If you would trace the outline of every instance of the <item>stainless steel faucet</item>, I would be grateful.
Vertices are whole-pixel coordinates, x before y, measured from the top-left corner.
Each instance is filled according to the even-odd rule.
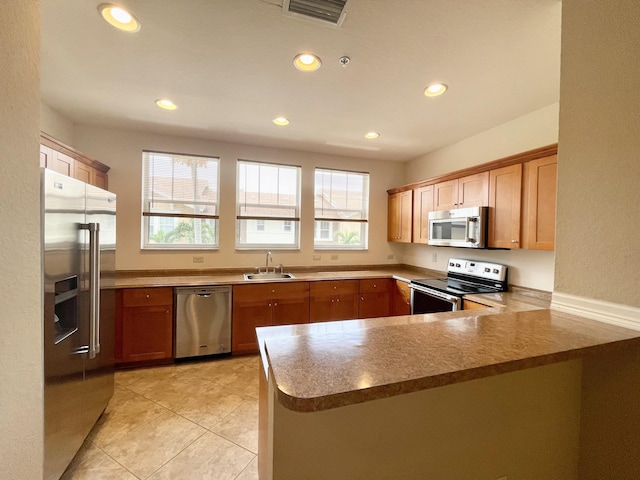
[[[268,269],[269,261],[273,262],[272,261],[272,254],[269,250],[266,254],[266,266],[265,271],[267,272],[270,270]]]

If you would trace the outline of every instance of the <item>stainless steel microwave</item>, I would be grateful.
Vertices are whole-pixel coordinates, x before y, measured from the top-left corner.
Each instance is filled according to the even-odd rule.
[[[429,236],[428,245],[472,248],[484,248],[486,243],[487,229],[488,207],[471,207],[460,209],[441,211],[433,211],[428,213],[429,225]]]

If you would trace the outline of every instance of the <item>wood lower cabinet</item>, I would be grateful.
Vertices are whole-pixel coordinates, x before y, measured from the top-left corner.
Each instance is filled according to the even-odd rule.
[[[464,299],[463,300],[463,310],[478,309],[490,308],[487,305]]]
[[[411,311],[410,298],[410,289],[407,282],[400,280],[392,280],[392,287],[393,289],[391,297],[391,310],[390,315],[394,316],[401,315],[409,315]]]
[[[169,287],[158,287],[156,288],[143,288],[121,289],[117,290],[116,295],[116,363],[130,363],[172,360],[173,356],[173,289]]]
[[[237,285],[233,287],[233,311],[232,354],[247,354],[259,352],[255,330],[256,327],[305,323],[309,322],[309,282],[283,282],[281,283],[268,283],[248,285]]]
[[[489,219],[488,247],[495,248],[515,249],[520,248],[521,202],[522,180],[522,164],[516,164],[490,171]]]
[[[318,281],[310,283],[310,314],[309,316],[310,322],[316,322],[340,320],[358,318],[358,299],[359,285],[358,280],[332,280],[330,281]]]
[[[388,198],[388,226],[387,240],[391,242],[411,243],[412,239],[412,226],[413,190],[407,190],[398,193],[390,194]]]
[[[528,162],[523,165],[522,248],[541,250],[555,250],[556,197],[557,177],[557,154]]]
[[[392,279],[388,278],[381,278],[377,279],[364,279],[359,281],[359,297],[358,318],[365,318],[384,317],[390,315],[391,295],[391,291]]]

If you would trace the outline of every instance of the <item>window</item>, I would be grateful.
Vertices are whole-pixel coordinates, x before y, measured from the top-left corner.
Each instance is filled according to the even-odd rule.
[[[299,249],[300,199],[300,182],[301,168],[297,166],[282,165],[243,160],[238,160],[237,187],[237,229],[236,248],[243,249],[261,248],[284,249]]]
[[[142,249],[180,249],[217,248],[218,244],[219,163],[219,158],[204,157],[144,151],[143,156],[143,209],[143,220]]]
[[[352,172],[315,168],[315,180],[314,203],[315,212],[314,245],[316,249],[356,249],[363,250],[367,248],[368,233],[369,173]]]

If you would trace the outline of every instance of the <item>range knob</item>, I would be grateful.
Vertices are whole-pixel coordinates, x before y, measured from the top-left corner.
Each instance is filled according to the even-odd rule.
[[[489,273],[491,270],[490,268],[486,267],[485,266],[484,271],[485,273]]]
[[[457,263],[456,264],[455,266],[459,268],[460,266],[461,268],[461,264]]]
[[[453,267],[455,265],[453,264],[455,263],[451,262],[450,261],[449,266]]]
[[[497,269],[493,269],[493,273],[496,274],[500,273],[499,272],[499,270]]]

